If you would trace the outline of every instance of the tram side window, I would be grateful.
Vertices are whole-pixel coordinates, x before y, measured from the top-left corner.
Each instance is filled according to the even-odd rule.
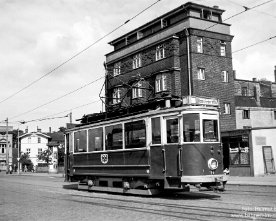
[[[203,122],[203,136],[204,142],[214,142],[218,141],[218,127],[217,120],[210,120],[204,119]]]
[[[179,133],[178,119],[176,118],[174,119],[169,119],[166,121],[167,131],[167,143],[178,143]]]
[[[200,125],[199,114],[184,114],[183,117],[183,132],[184,142],[200,142]]]
[[[88,150],[89,152],[94,151],[99,151],[103,150],[103,128],[97,128],[95,129],[90,129],[88,133],[89,139],[89,143]]]
[[[160,118],[158,117],[156,118],[152,118],[151,121],[152,129],[151,127],[152,131],[152,144],[161,144],[161,133]]]
[[[144,119],[139,121],[125,123],[125,148],[136,148],[145,147],[146,145],[146,128]]]
[[[86,152],[87,150],[87,131],[85,130],[81,131],[79,131],[74,133],[74,150],[75,154],[77,152]]]
[[[106,141],[106,150],[109,150],[122,149],[122,125],[120,124],[116,124],[118,125],[114,125],[105,127]]]

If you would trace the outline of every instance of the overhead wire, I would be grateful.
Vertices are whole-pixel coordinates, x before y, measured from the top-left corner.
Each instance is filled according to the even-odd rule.
[[[259,42],[257,42],[251,45],[245,47],[232,52],[232,54],[246,49],[254,46],[262,43],[273,39],[276,38],[276,34],[275,36],[269,38],[261,41]]]
[[[125,21],[125,22],[106,34],[79,52],[72,56],[68,59],[63,62],[59,65],[39,78],[29,84],[21,89],[0,102],[0,104],[9,99],[13,97],[24,90],[28,88],[39,81],[52,73],[72,60],[81,54],[86,51],[94,45],[111,34],[119,29],[123,26],[143,13],[152,7],[156,4],[162,0],[158,0],[153,3],[135,15],[129,19]],[[90,82],[87,84],[62,96],[52,100],[39,106],[25,112],[21,114],[11,117],[11,119],[16,118],[20,116],[24,115],[40,108],[56,101],[85,87],[105,77],[101,77],[94,81]]]
[[[129,19],[127,20],[122,24],[118,26],[103,36],[98,39],[94,42],[72,56],[67,59],[63,62],[54,68],[37,79],[33,81],[21,89],[12,94],[6,98],[0,101],[0,104],[10,99],[18,94],[23,91],[30,87],[34,84],[51,74],[69,62],[83,53],[96,44],[119,29],[126,24],[137,17],[141,14],[149,9],[156,4],[162,0],[158,0],[156,1],[141,11]]]
[[[248,11],[256,8],[271,2],[275,0],[270,0],[265,2],[264,2],[255,6],[251,7],[250,8],[246,6],[242,6],[244,9],[244,11],[239,12],[223,20],[223,22],[235,17]],[[216,23],[210,26],[203,30],[207,30],[221,23]]]

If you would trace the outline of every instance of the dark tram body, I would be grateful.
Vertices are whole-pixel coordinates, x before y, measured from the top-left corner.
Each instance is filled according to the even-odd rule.
[[[92,123],[82,124],[67,130],[65,137],[66,141],[66,176],[69,181],[79,181],[79,189],[110,191],[143,194],[152,194],[165,190],[186,190],[189,185],[211,188],[221,186],[223,189],[228,177],[223,174],[223,159],[222,146],[220,140],[218,105],[218,100],[192,97],[185,97],[178,107],[167,107],[150,110],[145,110],[137,114],[126,114],[122,116],[118,115],[112,118],[107,118],[100,120],[96,120]]]

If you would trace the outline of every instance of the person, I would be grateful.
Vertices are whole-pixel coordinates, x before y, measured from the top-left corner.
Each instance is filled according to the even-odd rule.
[[[27,166],[25,164],[24,168],[24,172],[27,172]]]

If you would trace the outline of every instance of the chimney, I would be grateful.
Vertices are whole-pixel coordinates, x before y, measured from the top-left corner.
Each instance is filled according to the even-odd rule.
[[[256,78],[252,78],[252,81],[256,82],[258,80]]]
[[[276,83],[276,66],[274,66],[275,70],[274,68],[274,73],[275,81]]]
[[[41,128],[40,130],[38,126],[37,127],[37,132],[41,132]]]
[[[214,4],[213,8],[218,9],[219,9],[219,6],[215,5]]]
[[[51,133],[51,127],[49,127],[49,133]]]
[[[28,126],[25,130],[25,133],[28,133]]]

